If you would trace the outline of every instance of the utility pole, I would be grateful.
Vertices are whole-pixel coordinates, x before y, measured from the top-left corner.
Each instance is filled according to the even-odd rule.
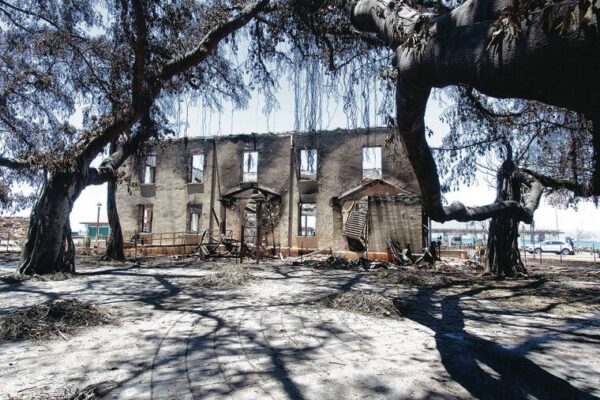
[[[294,149],[293,134],[290,134],[290,156],[289,173],[288,196],[288,257],[291,256],[292,240],[293,209],[293,189],[295,170],[294,165],[295,154]]]
[[[256,240],[255,244],[256,250],[256,263],[258,264],[260,260],[261,253],[262,239],[262,219],[263,204],[267,198],[263,194],[257,191],[251,197],[256,207]]]
[[[214,216],[216,216],[216,212],[214,211],[215,203],[216,178],[217,168],[217,147],[216,140],[214,137],[212,143],[213,144],[212,155],[211,183],[210,205],[209,218],[209,243],[212,243],[212,238],[214,227]]]
[[[556,238],[558,241],[559,237],[559,230],[558,215],[557,208],[554,208],[555,214],[556,233]]]
[[[103,203],[99,202],[97,204],[98,209],[97,214],[97,220],[96,229],[97,227],[96,234],[96,248],[98,248],[99,234],[100,222],[99,224],[100,215],[100,211],[102,204]]]
[[[533,219],[532,222],[530,226],[531,232],[531,234],[530,239],[533,250],[535,253],[535,236],[534,238],[535,232],[535,223]]]

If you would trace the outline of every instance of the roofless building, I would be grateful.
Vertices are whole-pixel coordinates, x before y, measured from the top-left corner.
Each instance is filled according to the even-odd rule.
[[[294,255],[330,247],[334,254],[355,257],[363,255],[373,259],[391,259],[387,244],[388,237],[417,251],[427,245],[427,220],[422,210],[417,181],[401,145],[393,142],[386,145],[388,130],[384,128],[360,129],[278,134],[252,134],[231,136],[190,138],[163,141],[147,149],[144,155],[128,161],[125,167],[131,177],[130,182],[120,184],[117,193],[117,202],[125,240],[134,236],[150,250],[166,252],[174,245],[187,243],[186,251],[193,251],[201,234],[217,237],[224,236],[254,244],[258,235],[263,246]],[[261,198],[262,222],[259,228],[257,220],[257,198]]]

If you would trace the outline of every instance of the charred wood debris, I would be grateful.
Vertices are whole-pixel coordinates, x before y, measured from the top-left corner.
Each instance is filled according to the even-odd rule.
[[[264,261],[273,260],[279,260],[284,263],[290,263],[295,266],[303,266],[318,269],[339,269],[365,271],[376,270],[400,270],[409,268],[426,269],[445,269],[466,268],[473,271],[482,270],[483,266],[471,260],[466,260],[466,265],[454,265],[450,262],[439,263],[439,250],[433,245],[422,249],[421,253],[412,253],[410,245],[403,247],[399,242],[388,236],[386,240],[388,245],[388,254],[392,256],[393,261],[371,260],[364,256],[352,259],[334,255],[331,248],[324,248],[295,257],[284,257],[281,251],[275,247],[267,248],[261,247],[259,253],[252,244],[244,243],[221,235],[220,240],[204,242],[204,235],[198,247],[195,254],[204,260],[210,258],[237,258],[241,264],[246,260]]]
[[[292,262],[293,265],[300,265],[320,269],[342,269],[366,271],[371,270],[397,270],[409,267],[432,268],[434,263],[440,260],[436,248],[432,246],[423,249],[421,253],[413,254],[410,247],[411,246],[403,247],[396,241],[390,237],[386,237],[389,253],[393,256],[394,262],[378,260],[370,260],[364,256],[349,260],[344,257],[331,255],[325,259],[318,259],[310,258],[315,252],[307,255],[301,258],[308,258],[305,260],[297,260]]]

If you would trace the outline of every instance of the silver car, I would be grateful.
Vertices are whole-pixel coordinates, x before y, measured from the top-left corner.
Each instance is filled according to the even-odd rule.
[[[527,252],[539,254],[543,252],[551,252],[557,254],[572,255],[574,254],[573,247],[571,244],[562,241],[552,240],[549,240],[535,244],[535,246],[531,245],[526,245],[526,250]]]

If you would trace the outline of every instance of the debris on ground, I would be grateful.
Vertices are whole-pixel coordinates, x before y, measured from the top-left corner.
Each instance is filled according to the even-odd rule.
[[[339,256],[330,256],[325,259],[320,258],[305,260],[307,261],[296,261],[291,264],[293,265],[300,265],[317,269],[348,269],[348,260],[343,257]]]
[[[334,269],[357,270],[364,271],[378,269],[398,269],[398,266],[389,262],[376,260],[374,261],[370,260],[365,257],[361,257],[348,260],[346,258],[339,256],[331,256],[325,259],[315,259],[306,261],[302,263],[296,263],[293,265],[300,265],[317,269]]]
[[[388,248],[398,265],[405,266],[417,265],[423,262],[426,263],[433,263],[440,258],[438,258],[434,247],[423,248],[422,253],[413,255],[410,245],[406,247],[401,246],[399,242],[388,236],[386,240]]]
[[[62,388],[52,393],[38,393],[17,397],[9,395],[8,400],[84,400],[98,400],[103,398],[113,389],[117,386],[117,383],[113,381],[108,381],[90,385],[82,389],[77,389],[70,387]]]
[[[77,275],[72,273],[60,272],[55,273],[43,275],[24,275],[16,273],[12,274],[4,275],[0,276],[0,281],[8,285],[21,283],[27,281],[60,281],[70,279],[76,277]]]
[[[320,251],[311,253],[305,257],[315,254],[316,257],[292,261],[292,265],[300,265],[318,269],[340,269],[365,271],[372,270],[398,270],[404,267],[433,268],[433,265],[438,259],[434,248],[424,248],[422,253],[413,255],[409,246],[403,249],[400,244],[388,236],[387,238],[388,247],[392,257],[395,259],[396,263],[379,260],[370,260],[363,256],[353,259],[348,260],[340,256],[330,256],[326,258],[317,256]]]
[[[442,261],[438,261],[435,265],[435,269],[439,271],[459,271],[464,272],[483,271],[485,268],[485,266],[477,262],[471,260],[459,259],[445,259]]]
[[[29,279],[31,277],[17,274],[7,274],[9,275],[4,275],[0,276],[0,282],[2,282],[8,285],[17,284],[21,283],[24,281]]]
[[[14,310],[0,316],[0,340],[13,341],[35,339],[52,339],[60,337],[67,340],[67,334],[72,333],[83,327],[104,325],[113,322],[113,315],[105,308],[82,302],[76,299],[67,299],[56,301],[51,300],[43,303]]]
[[[368,293],[360,291],[350,291],[348,292],[338,293],[324,297],[312,302],[314,304],[325,307],[330,308],[360,313],[378,317],[387,317],[396,318],[400,315],[392,300],[380,294],[374,293]]]
[[[242,286],[259,279],[247,271],[247,267],[240,264],[234,264],[230,265],[224,265],[220,271],[208,274],[191,282],[190,286],[195,287],[218,288],[232,288]]]
[[[508,309],[512,308],[529,312],[544,312],[556,315],[566,316],[584,312],[597,312],[600,308],[600,285],[594,281],[593,277],[572,275],[567,272],[556,274],[552,268],[542,270],[530,268],[531,275],[523,279],[498,281],[494,280],[484,281],[480,280],[474,283],[458,285],[452,290],[457,291],[477,291],[473,294],[474,298],[483,299],[501,304],[503,308]]]
[[[428,287],[440,287],[449,285],[453,283],[453,280],[449,277],[442,274],[431,271],[413,269],[409,270],[404,269],[402,270],[397,270],[379,271],[375,276],[375,280],[386,283],[397,284],[402,284],[411,286]]]

